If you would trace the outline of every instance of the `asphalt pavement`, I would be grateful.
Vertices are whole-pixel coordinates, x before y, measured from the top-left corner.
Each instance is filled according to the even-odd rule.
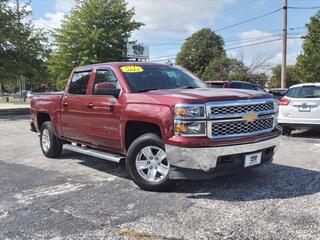
[[[296,132],[290,137],[282,137],[280,149],[275,157],[274,163],[247,171],[206,181],[181,181],[173,191],[161,193],[142,191],[128,178],[124,166],[66,151],[57,159],[46,159],[40,151],[38,135],[29,131],[29,116],[0,116],[0,239],[167,239],[320,239],[320,131]]]

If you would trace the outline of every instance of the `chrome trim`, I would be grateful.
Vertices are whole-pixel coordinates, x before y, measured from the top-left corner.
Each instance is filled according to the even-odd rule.
[[[208,121],[207,124],[207,129],[208,137],[212,139],[219,139],[237,137],[242,137],[251,135],[258,135],[266,133],[272,131],[276,126],[275,122],[276,114],[271,114],[273,115],[259,116],[258,119],[265,119],[272,118],[273,120],[273,127],[259,131],[252,132],[248,133],[238,134],[227,135],[219,136],[213,136],[212,131],[212,126],[214,123],[229,122],[246,122],[246,120],[242,119],[234,119],[220,120],[216,120]]]
[[[264,98],[260,99],[238,100],[219,101],[215,102],[209,102],[205,104],[206,106],[207,118],[210,119],[207,124],[207,134],[208,138],[220,139],[224,138],[241,137],[252,135],[258,135],[272,131],[276,127],[275,120],[272,128],[266,129],[259,131],[247,133],[218,136],[213,136],[212,131],[212,124],[216,123],[231,122],[245,122],[244,118],[245,114],[252,113],[256,114],[258,118],[257,119],[271,118],[275,119],[277,112],[276,107],[276,103],[275,99],[271,98]],[[255,111],[250,111],[242,113],[226,114],[218,114],[212,115],[212,108],[217,107],[231,107],[246,106],[263,104],[267,104],[269,103],[273,103],[273,110]]]
[[[221,156],[237,154],[246,153],[256,152],[270,147],[275,147],[274,152],[278,149],[280,142],[280,136],[263,141],[239,145],[213,147],[197,148],[188,148],[180,147],[172,145],[165,145],[168,160],[171,165],[178,167],[193,169],[199,169],[205,171],[209,171],[213,170],[216,166],[218,158]]]
[[[242,118],[244,114],[243,113],[241,114],[235,113],[237,114],[218,114],[213,117],[213,118],[211,116],[211,119],[218,119],[233,118]],[[256,113],[258,116],[263,115],[275,114],[277,112],[274,110],[269,110],[267,111],[252,111],[252,113]]]
[[[212,117],[211,114],[211,108],[214,107],[226,107],[239,106],[252,105],[261,104],[265,104],[271,102],[275,104],[275,100],[272,98],[264,98],[260,99],[256,99],[240,100],[233,100],[223,101],[209,102],[205,104],[206,106],[207,117]],[[230,113],[229,115],[231,115]],[[226,116],[225,114],[224,116]]]
[[[243,118],[244,115],[242,114],[241,116],[237,118],[224,119],[218,120],[220,119],[208,121],[209,124],[209,122],[213,123],[212,122],[216,123],[227,122],[236,122],[245,121],[243,122],[247,121]],[[274,113],[271,114],[263,115],[258,114],[257,119],[273,118],[276,114]]]
[[[262,99],[257,99],[239,100],[231,100],[223,101],[209,102],[205,104],[207,107],[218,106],[234,106],[249,105],[262,104],[270,102],[273,102],[274,104],[274,99],[272,98],[260,98]]]
[[[126,158],[123,156],[111,153],[93,149],[88,148],[79,146],[77,146],[70,144],[65,144],[63,147],[63,148],[68,150],[90,156],[95,157],[102,159],[119,163],[121,159],[122,159]]]
[[[212,133],[209,137],[209,138],[216,139],[232,138],[235,137],[233,138],[248,136],[254,136],[266,133],[271,131],[275,128],[269,128],[267,129],[263,129],[265,130],[258,131],[247,133],[238,134],[226,135],[216,136],[212,136]]]

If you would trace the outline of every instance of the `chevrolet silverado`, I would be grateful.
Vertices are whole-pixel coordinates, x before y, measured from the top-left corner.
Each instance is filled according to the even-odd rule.
[[[210,88],[189,71],[181,67],[142,62],[114,62],[78,67],[72,71],[64,92],[36,94],[31,98],[31,130],[40,132],[40,144],[43,154],[50,158],[58,157],[64,149],[115,162],[124,161],[128,172],[133,181],[144,190],[163,190],[173,186],[176,179],[207,179],[216,176],[258,166],[272,161],[274,153],[278,147],[281,130],[277,123],[278,106],[275,100],[268,93],[247,90],[229,89],[214,89]]]

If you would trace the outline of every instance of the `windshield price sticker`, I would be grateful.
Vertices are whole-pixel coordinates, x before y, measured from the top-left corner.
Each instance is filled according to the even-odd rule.
[[[121,72],[130,73],[135,73],[142,72],[144,71],[142,67],[140,66],[123,66],[119,68],[123,71]]]

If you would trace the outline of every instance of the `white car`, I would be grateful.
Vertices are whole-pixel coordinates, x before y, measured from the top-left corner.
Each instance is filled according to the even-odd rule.
[[[31,98],[33,95],[34,94],[30,91],[27,91],[27,98]]]
[[[283,127],[283,134],[290,135],[291,131],[295,129],[307,129],[320,128],[320,83],[309,83],[305,84],[301,84],[295,85],[289,88],[285,96],[280,100],[279,105],[279,111],[278,120],[279,124]]]

